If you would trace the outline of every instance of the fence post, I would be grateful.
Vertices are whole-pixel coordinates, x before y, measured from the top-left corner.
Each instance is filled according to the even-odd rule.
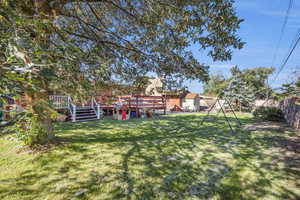
[[[139,114],[138,101],[138,96],[136,96],[136,114],[137,118],[139,118]]]

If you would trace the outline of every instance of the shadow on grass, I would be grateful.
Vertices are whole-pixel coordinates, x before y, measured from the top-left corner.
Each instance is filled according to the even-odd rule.
[[[83,198],[92,199],[98,196],[102,199],[185,199],[193,197],[203,199],[215,197],[222,199],[261,199],[271,197],[277,199],[298,199],[299,195],[282,183],[287,180],[296,183],[300,176],[299,171],[293,168],[299,167],[299,161],[293,157],[291,153],[295,149],[289,149],[290,139],[278,133],[262,134],[244,130],[233,124],[235,133],[231,132],[223,117],[210,117],[202,126],[198,124],[204,117],[199,115],[162,116],[159,120],[143,120],[117,121],[109,120],[78,123],[67,123],[58,125],[59,135],[66,143],[59,149],[40,156],[35,162],[35,168],[21,172],[17,178],[1,180],[1,182],[8,183],[7,187],[0,187],[1,191],[0,196],[2,198],[19,193],[26,199],[41,198],[41,194],[63,195],[61,199],[71,198],[77,192],[87,188],[87,194],[83,194]],[[279,147],[284,154],[274,155],[264,152],[275,147]],[[252,123],[253,119],[241,118],[242,123]],[[74,183],[71,187],[67,184],[56,187],[54,186],[63,182]],[[243,171],[252,174],[252,180],[248,180]],[[34,189],[28,189],[33,184],[37,184]],[[77,176],[84,176],[83,180]],[[235,119],[229,117],[232,122]]]

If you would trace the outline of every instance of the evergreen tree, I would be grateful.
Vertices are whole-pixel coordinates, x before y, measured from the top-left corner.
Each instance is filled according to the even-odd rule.
[[[224,93],[223,98],[227,99],[232,105],[234,107],[233,109],[241,111],[249,111],[252,109],[255,99],[254,93],[252,88],[248,85],[246,81],[243,80],[240,73],[236,73],[232,78],[232,79],[229,85],[225,90]]]

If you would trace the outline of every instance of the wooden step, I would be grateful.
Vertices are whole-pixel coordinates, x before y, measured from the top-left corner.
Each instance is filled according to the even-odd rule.
[[[76,110],[76,114],[77,112],[80,113],[85,113],[96,112],[93,110]]]
[[[91,112],[95,110],[92,109],[76,109],[76,112]]]
[[[88,121],[97,120],[97,116],[95,110],[90,106],[77,106],[76,109],[76,118],[75,116],[76,122],[81,122]]]
[[[93,108],[89,106],[87,107],[76,107],[76,110],[93,110]]]
[[[94,112],[90,112],[92,113],[76,113],[76,116],[85,116],[96,115],[96,113]]]
[[[86,116],[78,116],[80,117],[76,116],[76,120],[79,119],[84,119],[93,118],[97,118],[97,116],[95,115],[90,115]]]

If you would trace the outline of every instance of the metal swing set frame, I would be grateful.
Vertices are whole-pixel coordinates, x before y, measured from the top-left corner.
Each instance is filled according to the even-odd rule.
[[[223,106],[220,102],[220,96],[218,96],[214,104],[211,106],[206,115],[200,123],[200,125],[204,125],[203,124],[208,118],[211,112],[217,105],[217,103],[220,107],[219,111],[218,109],[217,117],[222,110],[222,112],[226,120],[228,125],[230,128],[232,133],[235,133],[231,124],[231,122],[227,116],[224,108],[223,107],[224,103]],[[236,113],[235,113],[230,101],[226,98],[222,99],[229,105],[230,110],[233,114],[235,118],[235,119],[238,123],[239,127],[240,126],[242,125],[241,121],[237,118]]]

